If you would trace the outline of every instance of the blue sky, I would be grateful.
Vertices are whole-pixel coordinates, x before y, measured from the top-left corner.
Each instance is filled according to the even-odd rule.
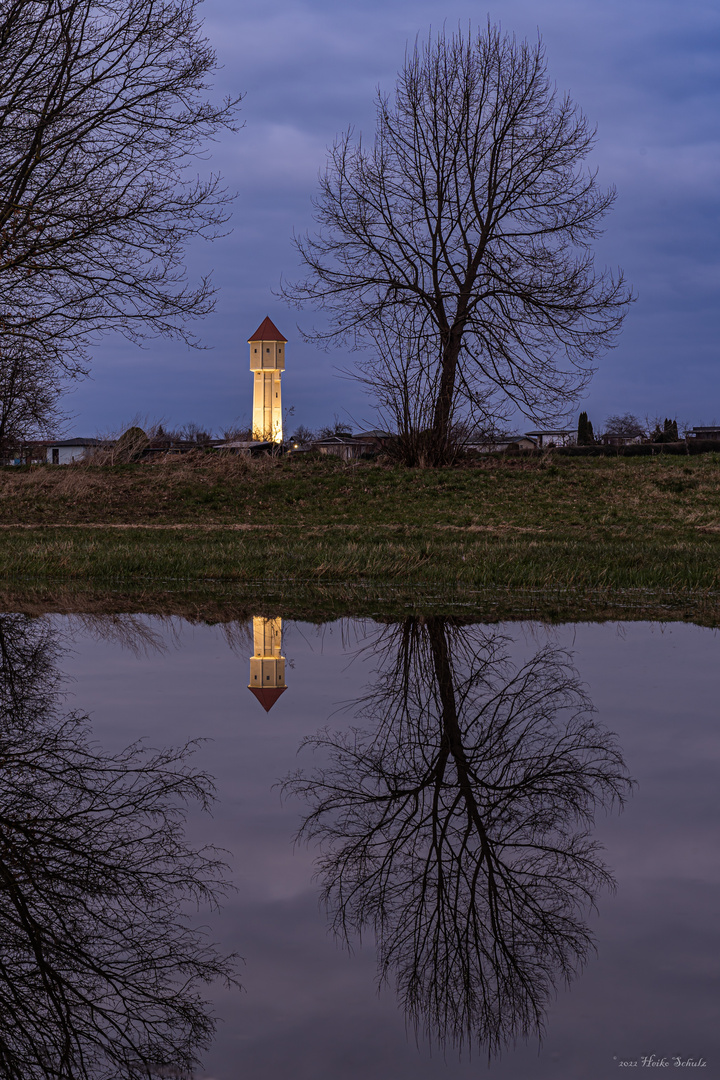
[[[348,125],[372,135],[376,86],[391,90],[408,42],[434,27],[484,23],[487,16],[521,37],[543,35],[551,78],[578,103],[599,131],[593,159],[602,185],[616,185],[619,197],[596,249],[599,264],[623,268],[638,297],[627,318],[619,346],[603,358],[582,404],[598,428],[609,413],[630,411],[642,416],[669,415],[691,424],[720,422],[720,6],[697,0],[503,0],[490,5],[374,0],[363,3],[287,0],[269,3],[205,0],[205,28],[223,66],[217,80],[218,92],[244,93],[241,130],[212,145],[210,163],[237,193],[231,234],[211,245],[197,244],[187,255],[191,277],[212,270],[219,292],[216,312],[196,327],[206,349],[192,352],[180,343],[152,341],[142,350],[119,339],[105,338],[94,351],[92,376],[66,399],[73,435],[114,431],[137,417],[177,424],[192,420],[216,431],[250,419],[251,387],[246,340],[267,313],[289,340],[283,402],[295,410],[290,423],[317,426],[331,421],[335,414],[360,426],[374,423],[374,413],[361,387],[339,373],[354,360],[344,349],[326,354],[302,342],[297,329],[313,326],[314,312],[290,310],[274,296],[281,274],[292,278],[298,269],[291,233],[312,227],[312,199],[328,145]]]

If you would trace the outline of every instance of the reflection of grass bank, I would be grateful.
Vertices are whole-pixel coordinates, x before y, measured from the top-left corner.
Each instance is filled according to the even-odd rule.
[[[541,458],[486,461],[475,467],[422,472],[367,464],[347,466],[337,461],[258,462],[204,457],[160,465],[0,471],[0,577],[6,581],[110,584],[129,583],[152,589],[182,584],[201,589],[211,582],[266,588],[281,580],[318,586],[334,583],[479,590],[574,590],[579,598],[586,590],[720,591],[720,453],[696,457],[614,458]]]
[[[128,613],[181,617],[190,621],[222,623],[245,620],[254,615],[277,616],[317,623],[341,617],[372,618],[382,621],[402,619],[410,615],[445,615],[463,622],[495,623],[500,621],[533,620],[559,623],[573,621],[689,621],[708,626],[720,626],[720,592],[689,591],[669,592],[635,589],[626,591],[557,589],[551,591],[502,589],[412,588],[396,583],[382,586],[267,583],[256,585],[168,585],[104,588],[49,582],[0,587],[0,610],[36,615],[51,613],[95,616]]]

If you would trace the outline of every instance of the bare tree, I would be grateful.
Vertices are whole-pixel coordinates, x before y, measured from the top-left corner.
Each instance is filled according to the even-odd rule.
[[[624,414],[616,414],[609,416],[605,422],[604,433],[610,435],[616,435],[625,438],[632,438],[647,437],[648,425],[633,414],[626,413]]]
[[[418,395],[427,394],[429,409],[418,418],[432,431],[428,463],[443,463],[457,413],[503,414],[511,405],[536,420],[562,414],[588,380],[598,354],[613,343],[630,297],[622,276],[596,272],[590,246],[615,195],[598,189],[595,175],[582,167],[594,143],[594,131],[568,96],[559,100],[547,77],[543,44],[519,43],[490,25],[475,36],[441,34],[408,56],[392,99],[378,94],[376,140],[370,149],[350,130],[338,139],[330,154],[315,208],[320,232],[295,240],[308,272],[304,280],[283,287],[286,298],[300,306],[308,302],[330,313],[329,329],[310,335],[321,341],[343,340],[375,350],[361,372],[378,390],[378,398],[393,409],[398,363],[408,372],[399,392],[417,405]]]
[[[0,12],[0,360],[4,363],[3,339],[21,336],[30,349],[25,354],[58,365],[66,376],[87,371],[89,347],[99,333],[115,330],[136,342],[148,334],[174,335],[193,341],[187,322],[210,311],[213,303],[209,280],[188,285],[182,259],[190,238],[217,236],[226,218],[226,197],[215,175],[203,180],[191,172],[195,161],[218,129],[231,125],[236,101],[209,102],[207,94],[216,59],[197,20],[197,0],[11,0]]]
[[[305,445],[311,444],[318,437],[314,431],[305,425],[300,425],[298,426],[290,437],[290,442]]]
[[[211,444],[213,437],[213,432],[207,430],[201,425],[193,421],[188,422],[180,429],[181,437],[184,441],[196,443],[198,446]]]
[[[342,419],[335,412],[332,424],[327,424],[319,428],[317,435],[317,439],[329,438],[336,435],[347,435],[351,433],[352,425],[347,421]]]
[[[233,961],[222,957],[188,918],[188,903],[217,901],[223,890],[223,868],[212,851],[196,851],[186,843],[183,826],[185,808],[194,800],[205,806],[213,791],[209,777],[188,766],[189,747],[149,752],[138,744],[116,754],[106,754],[91,740],[87,718],[63,709],[62,681],[56,667],[60,652],[56,631],[50,621],[10,615],[0,617],[0,1009],[0,1073],[10,1080],[132,1080],[191,1075],[214,1030],[214,1021],[202,996],[202,987],[215,978],[234,982]]]
[[[545,1009],[559,980],[569,981],[593,948],[584,915],[601,887],[613,886],[591,834],[595,808],[622,801],[630,781],[613,735],[599,726],[567,653],[546,646],[520,666],[509,661],[506,638],[432,617],[387,628],[375,645],[381,659],[375,682],[365,698],[349,707],[364,724],[347,733],[326,731],[306,741],[320,752],[326,763],[308,776],[301,771],[287,780],[287,787],[311,803],[300,834],[321,844],[320,876],[335,929],[345,941],[367,929],[375,932],[382,981],[393,977],[412,1024],[443,1044],[482,1046],[490,1056],[518,1037],[542,1032]]]
[[[359,360],[356,366],[360,378],[369,389],[378,410],[380,424],[397,433],[397,440],[385,445],[385,452],[409,466],[420,466],[437,463],[434,423],[441,371],[426,336],[413,330],[417,314],[416,310],[399,308],[388,312],[384,323],[367,329],[373,343],[373,351],[369,358]],[[448,464],[463,451],[480,426],[487,430],[494,430],[498,421],[502,419],[491,391],[478,386],[475,391],[471,417],[459,415],[455,409],[445,437],[442,461]]]
[[[0,454],[22,443],[49,436],[56,436],[67,420],[59,405],[59,399],[63,390],[56,368],[36,343],[14,340],[8,335],[0,337]]]

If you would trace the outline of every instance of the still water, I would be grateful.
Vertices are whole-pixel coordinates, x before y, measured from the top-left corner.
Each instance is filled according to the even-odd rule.
[[[0,808],[3,944],[0,959],[0,1076],[144,1076],[154,1060],[157,1075],[176,1076],[203,1041],[210,1042],[194,1075],[218,1080],[468,1078],[604,1079],[642,1068],[720,1077],[718,829],[720,635],[685,624],[461,625],[437,617],[382,625],[349,620],[319,626],[264,618],[217,627],[142,617],[1,616],[4,803]],[[202,890],[224,876],[234,887],[211,909]],[[194,886],[201,910],[183,927],[181,907]],[[195,853],[209,845],[222,849],[225,870]],[[187,763],[168,749],[200,739]],[[214,1038],[197,990],[219,1019]],[[222,957],[237,952],[237,989]],[[199,807],[212,784],[215,794],[210,813]]]

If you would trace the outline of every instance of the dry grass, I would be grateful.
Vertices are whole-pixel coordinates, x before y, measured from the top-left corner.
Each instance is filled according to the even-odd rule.
[[[660,531],[674,535],[720,530],[720,456],[633,458],[547,458],[511,461],[489,460],[475,467],[421,471],[365,463],[348,465],[331,458],[319,461],[256,460],[201,453],[142,465],[42,467],[0,470],[0,523],[58,525],[101,524],[154,525],[293,525],[303,529],[334,525],[417,525],[502,533],[527,531],[538,534],[642,536]]]
[[[720,590],[720,456],[633,458],[552,458],[486,461],[475,467],[420,471],[366,463],[346,465],[336,460],[296,461],[256,460],[201,454],[143,465],[46,467],[0,470],[0,554],[3,579],[105,582],[227,582],[247,584],[273,581],[365,583],[392,582],[412,587],[438,585],[469,589],[588,589]]]

